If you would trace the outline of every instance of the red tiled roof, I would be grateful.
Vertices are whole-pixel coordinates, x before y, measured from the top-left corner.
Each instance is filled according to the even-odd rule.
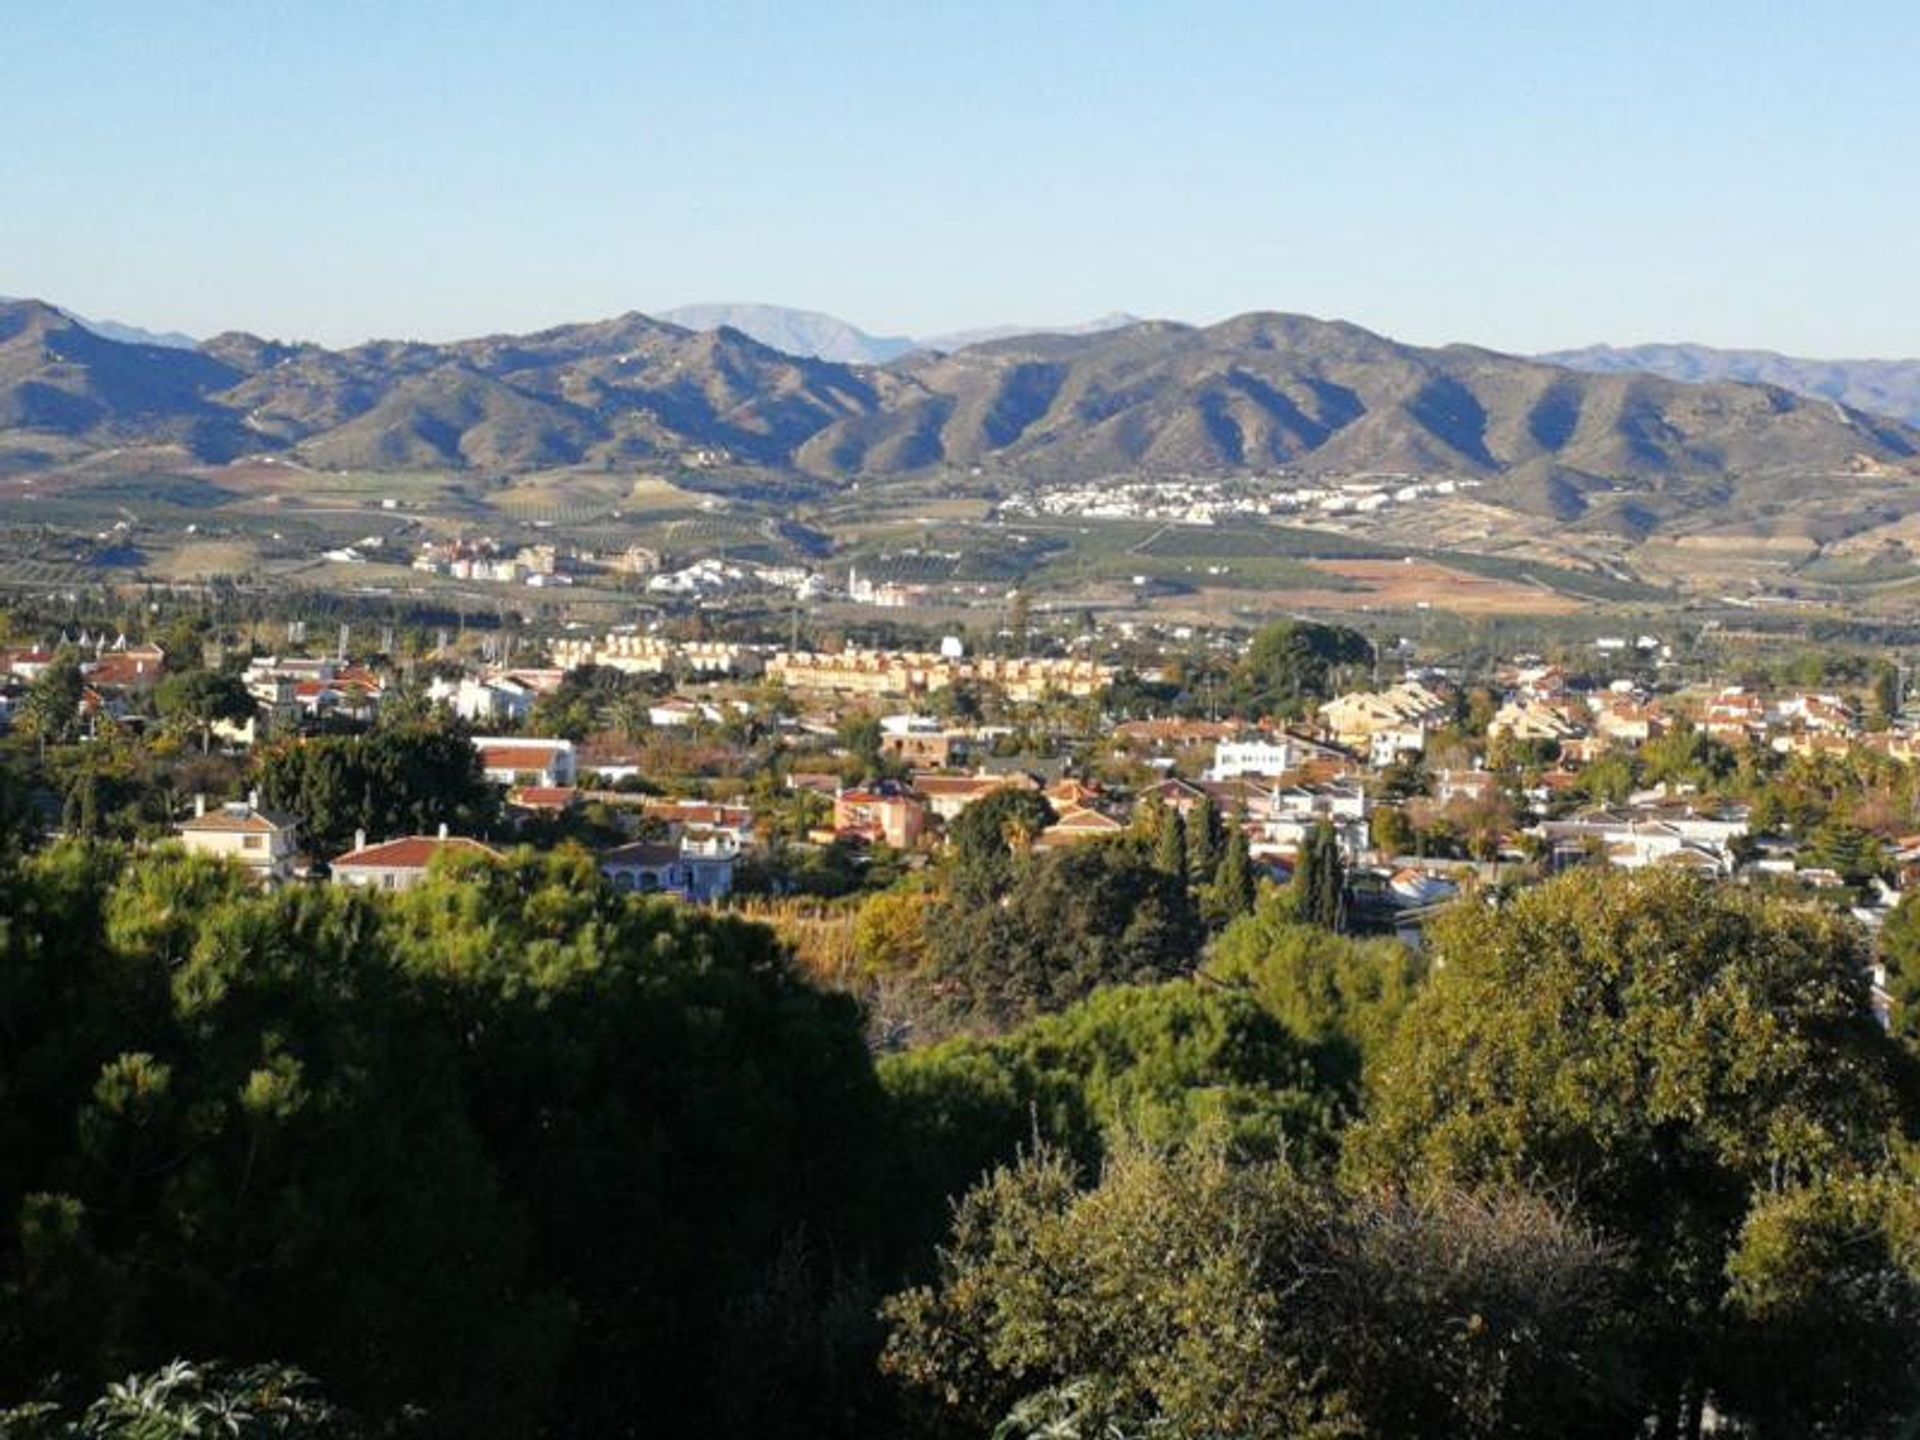
[[[95,685],[122,687],[156,683],[160,676],[160,665],[158,661],[121,654],[107,656],[87,668],[88,679]]]
[[[500,853],[480,842],[466,837],[411,836],[370,845],[338,857],[332,863],[334,868],[422,870],[443,850],[456,850],[497,859]]]

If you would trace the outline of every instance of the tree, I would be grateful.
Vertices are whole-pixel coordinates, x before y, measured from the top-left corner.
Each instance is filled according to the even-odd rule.
[[[1736,1410],[1753,1418],[1761,1433],[1853,1440],[1911,1435],[1920,1409],[1920,1360],[1911,1339],[1920,1323],[1920,1188],[1909,1175],[1818,1182],[1762,1197],[1749,1214],[1729,1263],[1731,1320],[1745,1362],[1735,1380]]]
[[[433,832],[443,822],[456,834],[484,834],[497,818],[501,796],[486,777],[477,751],[460,723],[438,719],[424,726],[379,728],[364,736],[339,736],[285,740],[260,751],[257,763],[261,792],[267,805],[293,813],[300,819],[303,837],[319,853],[330,856],[348,849],[357,831],[375,839]]]
[[[1251,994],[1189,980],[1164,985],[1108,987],[1054,1014],[1036,1017],[993,1039],[959,1038],[885,1058],[880,1072],[896,1117],[895,1142],[907,1175],[893,1201],[917,1209],[926,1240],[936,1239],[956,1196],[1039,1139],[1091,1167],[1130,1139],[1168,1146],[1210,1136],[1240,1158],[1288,1157],[1305,1171],[1324,1173],[1335,1153],[1347,1096],[1320,1077],[1311,1047],[1296,1037]]]
[[[1330,696],[1334,680],[1341,671],[1372,664],[1373,645],[1359,632],[1346,628],[1303,621],[1286,621],[1258,631],[1232,677],[1232,689],[1237,705],[1251,713],[1298,715],[1311,703]]]
[[[1886,984],[1892,1003],[1891,1028],[1916,1054],[1920,1056],[1920,891],[1909,890],[1886,918],[1879,937],[1880,957],[1886,970]]]
[[[1871,702],[1868,719],[1869,727],[1876,730],[1887,730],[1899,715],[1903,701],[1899,668],[1888,660],[1876,661],[1873,671],[1871,687]]]
[[[1886,849],[1879,839],[1849,822],[1832,816],[1817,828],[1808,840],[1807,855],[1817,866],[1832,870],[1849,884],[1861,885],[1887,869]]]
[[[1736,763],[1731,748],[1697,728],[1684,718],[1680,718],[1663,734],[1649,741],[1640,748],[1639,755],[1643,777],[1649,783],[1690,783],[1704,786],[1732,774]]]
[[[199,730],[203,754],[210,749],[211,730],[216,723],[223,721],[238,723],[253,716],[256,709],[255,699],[238,676],[216,671],[196,670],[167,675],[155,689],[155,705],[164,720]]]
[[[1151,829],[1155,867],[1169,876],[1185,877],[1187,869],[1187,843],[1185,822],[1179,810],[1170,805],[1156,804],[1151,811],[1152,822]]]
[[[1425,979],[1426,967],[1420,956],[1392,939],[1356,940],[1298,921],[1294,908],[1297,897],[1285,891],[1268,890],[1254,911],[1231,924],[1217,941],[1204,974],[1213,982],[1249,994],[1293,1034],[1312,1046],[1315,1068],[1350,1101],[1357,1102],[1364,1069],[1378,1059]]]
[[[1391,858],[1404,854],[1414,842],[1413,830],[1401,806],[1395,804],[1377,805],[1370,816],[1370,833],[1374,847],[1382,856]]]
[[[70,651],[63,650],[30,685],[20,704],[16,724],[22,732],[34,739],[43,759],[49,743],[64,743],[78,730],[79,710],[84,684],[78,660]]]
[[[909,975],[925,970],[931,961],[932,949],[928,928],[934,899],[925,889],[903,888],[875,894],[862,905],[855,923],[854,944],[861,969],[872,976]]]
[[[1036,854],[1020,871],[998,904],[981,904],[977,893],[958,889],[936,918],[931,933],[938,978],[961,1006],[978,1018],[1000,1023],[1063,1007],[1105,985],[1148,983],[1188,972],[1198,956],[1202,935],[1185,882],[1158,871],[1144,847],[1130,840],[1090,842]]]
[[[1057,816],[1050,803],[1037,791],[1009,784],[970,804],[950,824],[948,832],[956,890],[970,897],[1001,895],[1013,882],[1016,873],[1015,849],[1053,824]]]
[[[1029,651],[1030,639],[1031,599],[1026,590],[1016,589],[1011,593],[1008,621],[1008,653],[1015,658],[1025,658]]]
[[[1371,1114],[1350,1137],[1348,1163],[1355,1177],[1412,1187],[1530,1181],[1567,1197],[1579,1217],[1629,1250],[1627,1313],[1644,1408],[1664,1435],[1697,1435],[1703,1408],[1736,1405],[1744,1341],[1726,1327],[1730,1265],[1744,1227],[1766,1197],[1804,1185],[1875,1173],[1896,1136],[1912,1123],[1910,1082],[1900,1050],[1874,1023],[1857,932],[1829,912],[1714,886],[1668,869],[1625,873],[1588,868],[1521,895],[1502,909],[1456,906],[1430,930],[1436,974],[1404,1019],[1373,1080]]]
[[[584,852],[440,862],[424,884],[400,896],[321,886],[260,894],[232,866],[168,849],[130,861],[124,850],[61,844],[4,876],[0,1007],[0,1394],[82,1403],[113,1377],[172,1353],[293,1356],[364,1414],[422,1406],[436,1435],[633,1434],[640,1422],[727,1436],[825,1432],[865,1385],[873,1296],[858,1274],[897,1265],[883,1177],[885,1109],[854,1002],[805,985],[766,928],[611,891]]]
[[[1345,893],[1345,868],[1337,837],[1330,823],[1320,819],[1308,833],[1300,849],[1292,882],[1295,915],[1301,923],[1336,931],[1344,929],[1346,908]]]
[[[1304,1181],[1281,1163],[1236,1164],[1222,1148],[1204,1143],[1169,1152],[1122,1144],[1088,1189],[1063,1155],[1044,1150],[991,1175],[961,1201],[935,1283],[894,1296],[884,1307],[891,1330],[881,1364],[956,1433],[1017,1435],[1362,1437],[1453,1436],[1509,1439],[1575,1432],[1605,1408],[1604,1371],[1615,1264],[1608,1248],[1537,1200],[1512,1192],[1415,1198],[1370,1192],[1351,1198]],[[1061,1428],[1033,1430],[1046,1414]]]
[[[839,741],[853,761],[856,781],[869,780],[882,774],[882,728],[878,718],[869,712],[857,711],[848,715],[839,726]]]

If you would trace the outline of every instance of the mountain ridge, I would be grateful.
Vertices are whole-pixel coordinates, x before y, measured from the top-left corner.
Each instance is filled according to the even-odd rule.
[[[1147,320],[1085,334],[1025,333],[943,353],[914,350],[881,367],[788,355],[730,326],[698,331],[644,313],[450,342],[373,341],[339,350],[227,332],[190,351],[109,341],[49,304],[0,305],[0,441],[16,441],[16,469],[55,449],[70,455],[145,444],[177,447],[206,464],[264,452],[327,468],[519,471],[568,467],[703,466],[778,472],[825,487],[960,467],[983,467],[1020,483],[1082,482],[1122,473],[1175,475],[1421,473],[1498,480],[1500,502],[1570,522],[1615,511],[1619,487],[1635,488],[1634,523],[1698,502],[1726,474],[1841,474],[1916,465],[1920,430],[1772,385],[1692,384],[1636,373],[1588,374],[1471,345],[1411,347],[1349,322],[1258,311],[1206,326]]]

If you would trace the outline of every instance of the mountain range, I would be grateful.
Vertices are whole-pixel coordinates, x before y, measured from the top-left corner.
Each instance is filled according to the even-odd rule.
[[[1848,406],[1920,425],[1920,360],[1822,360],[1793,357],[1766,350],[1729,350],[1689,344],[1649,344],[1622,348],[1600,345],[1539,355],[1536,359],[1594,373],[1650,373],[1693,383],[1728,381],[1769,384],[1805,395],[1835,400]]]
[[[1920,454],[1920,430],[1771,384],[1687,383],[1636,373],[1593,374],[1466,345],[1422,349],[1341,322],[1258,312],[1205,327],[1149,320],[1083,334],[1024,334],[942,354],[916,350],[880,366],[786,354],[730,326],[700,331],[642,315],[444,344],[385,341],[336,350],[229,332],[190,349],[111,341],[49,304],[17,301],[0,307],[0,470],[27,471],[113,447],[170,446],[203,463],[268,452],[327,468],[527,470],[566,466],[717,465],[775,471],[826,485],[962,466],[1044,483],[1131,473],[1190,474],[1412,472],[1500,479],[1503,501],[1564,518],[1582,515],[1626,481],[1640,488],[1731,474],[1827,474],[1911,465]]]

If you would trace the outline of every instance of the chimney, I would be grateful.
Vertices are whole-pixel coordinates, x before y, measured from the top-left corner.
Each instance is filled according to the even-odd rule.
[[[196,792],[194,799],[194,813],[196,818],[204,818],[206,811],[206,797],[204,792]]]
[[[448,824],[443,820],[438,827],[438,838],[444,840],[448,838]]]
[[[257,811],[260,805],[260,794],[257,788],[249,791],[248,798],[248,804],[250,808]]]
[[[353,851],[357,852],[366,848],[366,833],[364,828],[357,828],[354,834]]]

